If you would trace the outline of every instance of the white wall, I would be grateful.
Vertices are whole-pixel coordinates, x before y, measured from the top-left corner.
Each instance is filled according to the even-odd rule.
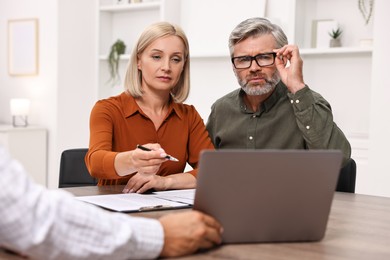
[[[58,12],[59,29],[58,52],[58,77],[57,116],[58,120],[57,127],[57,137],[55,140],[57,143],[54,153],[57,160],[55,164],[57,168],[51,170],[50,187],[57,187],[58,183],[58,168],[61,152],[66,149],[73,148],[84,148],[88,147],[89,139],[89,117],[91,109],[97,99],[97,62],[98,58],[97,43],[97,10],[98,6],[96,0],[85,0],[81,1],[75,0],[58,0],[59,5]]]
[[[60,153],[63,149],[71,147],[86,147],[88,143],[88,121],[90,109],[97,96],[96,83],[96,22],[96,0],[86,0],[82,1],[72,0],[63,1],[57,0],[1,0],[0,6],[0,124],[11,124],[9,104],[9,99],[20,97],[31,99],[31,112],[29,118],[30,124],[42,126],[48,129],[48,186],[54,188],[58,186],[58,177]],[[7,45],[5,39],[7,39],[7,20],[22,18],[39,18],[39,72],[38,76],[20,77],[9,77],[7,70]]]
[[[30,124],[42,126],[49,130],[49,151],[53,149],[53,142],[56,135],[55,128],[57,121],[56,113],[57,109],[57,91],[58,83],[57,44],[58,39],[57,18],[57,1],[47,0],[37,0],[33,1],[25,0],[4,0],[0,2],[0,58],[0,123],[11,124],[9,104],[10,98],[27,98],[31,99],[31,112],[29,118]],[[39,75],[35,76],[21,77],[12,77],[8,75],[7,58],[7,23],[9,19],[21,19],[24,18],[39,18]],[[50,152],[48,156],[49,161],[54,157]]]
[[[365,176],[363,180],[366,184],[362,192],[377,195],[390,197],[390,171],[388,166],[390,142],[390,110],[389,106],[390,102],[390,74],[388,71],[390,55],[390,50],[388,44],[390,41],[390,35],[388,32],[388,26],[390,23],[390,17],[388,13],[390,9],[390,1],[384,0],[376,0],[375,5],[374,47],[372,73],[371,91],[366,91],[368,99],[370,95],[370,125],[369,166],[369,175]],[[363,102],[362,106],[367,105]]]

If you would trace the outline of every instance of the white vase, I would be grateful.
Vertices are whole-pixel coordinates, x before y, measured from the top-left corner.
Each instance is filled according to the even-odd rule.
[[[332,47],[341,47],[341,42],[340,38],[334,39],[333,38],[331,39],[330,40],[329,46]]]

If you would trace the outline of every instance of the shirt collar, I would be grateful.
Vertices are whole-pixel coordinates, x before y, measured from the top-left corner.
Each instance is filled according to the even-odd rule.
[[[129,94],[130,93],[124,92],[121,95],[121,100],[122,106],[124,113],[124,115],[126,118],[134,115],[138,113],[145,115],[140,108],[136,102],[134,97]],[[172,101],[169,106],[168,111],[167,117],[174,113],[181,119],[183,118],[183,112],[182,112],[178,103]]]
[[[286,96],[286,92],[287,90],[286,86],[281,82],[283,81],[279,81],[270,97],[263,102],[263,107],[265,111],[269,111],[283,96]]]

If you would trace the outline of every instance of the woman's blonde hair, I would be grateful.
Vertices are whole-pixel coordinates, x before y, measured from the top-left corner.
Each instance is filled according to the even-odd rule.
[[[158,22],[147,27],[141,35],[132,51],[125,77],[125,83],[124,81],[125,90],[134,97],[141,97],[143,94],[141,83],[142,83],[142,73],[138,68],[137,64],[139,55],[152,43],[159,38],[171,35],[174,36],[178,36],[183,42],[185,49],[184,58],[185,64],[179,80],[176,86],[170,91],[174,101],[180,103],[185,101],[189,95],[190,87],[190,80],[189,45],[188,40],[183,30],[179,26],[171,24],[167,22]]]

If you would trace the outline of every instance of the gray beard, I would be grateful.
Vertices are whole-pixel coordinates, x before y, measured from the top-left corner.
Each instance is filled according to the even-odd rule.
[[[279,73],[275,72],[270,80],[266,79],[266,83],[262,85],[255,85],[249,86],[248,83],[239,79],[238,81],[243,91],[248,95],[254,96],[267,94],[274,90],[276,86],[280,80]]]

